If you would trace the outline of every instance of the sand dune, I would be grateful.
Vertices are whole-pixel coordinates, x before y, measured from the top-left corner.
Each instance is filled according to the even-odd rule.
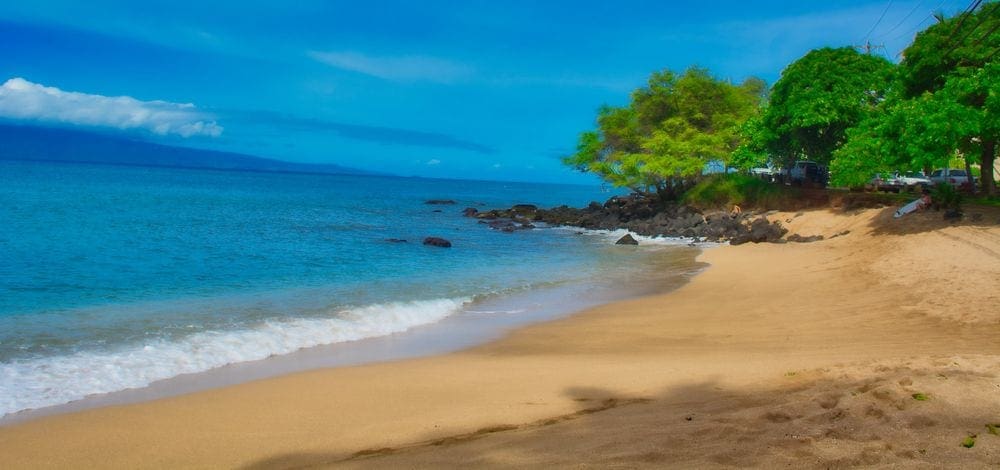
[[[141,404],[105,408],[46,418],[0,429],[0,451],[8,467],[129,468],[196,467],[292,468],[311,467],[435,468],[455,466],[494,467],[666,467],[783,466],[829,468],[860,466],[952,467],[973,468],[1000,465],[1000,438],[986,426],[1000,423],[1000,210],[970,211],[970,220],[950,225],[935,211],[892,220],[890,208],[847,213],[828,211],[770,214],[801,235],[824,235],[827,240],[806,244],[728,246],[707,250],[701,258],[712,266],[676,292],[608,305],[561,320],[517,330],[502,340],[455,354],[383,364],[309,372]],[[961,445],[974,435],[971,449]]]

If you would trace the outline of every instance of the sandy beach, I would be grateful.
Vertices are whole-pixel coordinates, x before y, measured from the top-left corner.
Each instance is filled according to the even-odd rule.
[[[311,371],[138,404],[115,406],[49,417],[0,428],[0,450],[5,468],[259,468],[624,467],[718,467],[737,466],[826,468],[872,466],[983,468],[1000,465],[1000,438],[986,425],[1000,425],[1000,210],[968,208],[967,220],[951,225],[937,212],[917,213],[895,221],[887,208],[852,211],[826,210],[768,215],[799,235],[825,235],[820,242],[729,246],[706,250],[699,258],[711,266],[678,291],[598,307],[564,319],[518,329],[503,339],[457,353],[371,365]]]

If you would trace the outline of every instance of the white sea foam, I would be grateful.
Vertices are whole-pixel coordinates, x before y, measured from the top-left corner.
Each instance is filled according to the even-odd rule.
[[[267,321],[252,329],[200,332],[178,340],[158,340],[109,352],[81,352],[61,356],[29,359],[0,363],[0,416],[19,411],[67,403],[91,395],[147,386],[153,382],[183,374],[201,372],[229,364],[258,360],[315,346],[382,336],[405,331],[416,326],[433,323],[458,312],[469,299],[438,299],[374,305],[337,312],[331,318],[307,318]]]
[[[553,229],[580,232],[584,235],[589,236],[599,237],[613,243],[628,233],[642,245],[683,246],[689,245],[693,243],[700,247],[710,247],[720,245],[720,243],[712,242],[693,242],[692,238],[675,237],[651,236],[638,235],[626,229],[607,230],[601,229],[582,229],[577,227],[565,226],[560,226]]]

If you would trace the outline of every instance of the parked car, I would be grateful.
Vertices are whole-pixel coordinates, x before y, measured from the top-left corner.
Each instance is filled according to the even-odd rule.
[[[907,172],[903,173],[898,171],[893,175],[903,191],[904,190],[911,191],[919,189],[925,189],[933,185],[932,181],[921,172]]]
[[[931,173],[930,180],[933,184],[946,183],[957,188],[971,188],[971,185],[969,177],[966,171],[962,169],[937,169]]]
[[[789,182],[793,185],[817,185],[824,188],[828,182],[829,176],[827,167],[811,161],[797,161],[788,171]]]
[[[894,174],[884,173],[874,175],[872,179],[867,183],[866,188],[875,191],[898,192],[904,187],[899,180]]]
[[[775,178],[780,175],[780,172],[775,169],[768,167],[757,167],[750,170],[751,175],[769,182],[773,182],[777,179]]]

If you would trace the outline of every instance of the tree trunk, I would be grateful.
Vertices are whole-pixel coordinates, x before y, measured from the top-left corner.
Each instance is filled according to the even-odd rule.
[[[970,162],[968,158],[964,158],[965,166],[966,178],[967,176],[968,189],[970,193],[975,194],[976,190],[976,187],[974,183],[974,178],[971,171],[971,166]]]
[[[981,185],[983,193],[991,196],[997,193],[994,177],[994,166],[997,150],[997,142],[994,140],[983,141],[981,157]]]

